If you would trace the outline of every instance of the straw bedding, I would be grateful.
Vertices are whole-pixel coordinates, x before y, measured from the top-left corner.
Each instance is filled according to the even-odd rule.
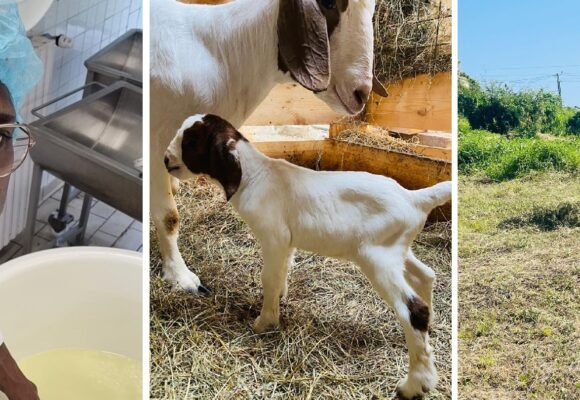
[[[448,1],[438,0],[378,0],[374,18],[375,40],[375,72],[381,81],[385,82],[398,80],[402,78],[412,77],[422,74],[433,74],[451,70],[451,10],[447,8]]]
[[[209,297],[197,297],[183,292],[174,292],[161,280],[160,262],[154,229],[152,229],[151,320],[151,398],[158,399],[375,399],[392,398],[396,382],[405,375],[407,353],[403,333],[393,313],[377,295],[355,265],[299,251],[289,277],[289,296],[281,305],[282,326],[280,330],[260,335],[254,334],[250,326],[259,313],[261,302],[260,274],[262,261],[258,244],[249,229],[226,202],[221,190],[207,183],[199,182],[182,185],[177,200],[182,219],[180,246],[186,261],[214,291]],[[436,270],[438,278],[435,293],[435,321],[431,334],[440,380],[440,386],[429,395],[433,399],[450,399],[451,333],[450,223],[438,223],[427,227],[413,246],[417,255]]]
[[[388,151],[393,151],[413,155],[417,155],[414,144],[418,144],[418,140],[406,140],[391,136],[389,130],[379,127],[372,127],[372,131],[366,130],[353,126],[353,128],[343,130],[334,138],[337,140],[367,146]]]

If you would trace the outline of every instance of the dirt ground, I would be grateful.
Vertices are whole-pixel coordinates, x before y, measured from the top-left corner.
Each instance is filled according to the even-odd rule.
[[[459,222],[459,399],[580,399],[580,228],[579,221],[580,199],[580,177],[555,173],[542,173],[527,178],[499,183],[490,183],[476,177],[460,179]]]
[[[258,245],[247,227],[236,215],[219,189],[207,184],[190,183],[181,187],[177,200],[182,219],[180,246],[186,261],[213,291],[209,297],[196,297],[186,293],[174,292],[161,280],[160,261],[155,235],[152,228],[151,324],[151,399],[392,399],[397,381],[406,374],[407,356],[404,336],[392,312],[377,295],[355,265],[299,251],[289,279],[289,295],[281,308],[282,330],[260,335],[254,334],[251,326],[261,307],[260,273],[262,262]],[[431,337],[440,378],[439,387],[430,394],[429,399],[449,399],[451,367],[451,236],[449,223],[432,224],[419,237],[414,247],[416,255],[435,269],[438,278],[434,298],[435,316]]]

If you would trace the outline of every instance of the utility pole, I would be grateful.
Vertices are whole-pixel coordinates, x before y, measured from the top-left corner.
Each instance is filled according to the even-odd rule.
[[[562,104],[562,98],[561,87],[560,74],[558,73],[555,75],[557,79],[557,84],[558,92],[561,104]]]

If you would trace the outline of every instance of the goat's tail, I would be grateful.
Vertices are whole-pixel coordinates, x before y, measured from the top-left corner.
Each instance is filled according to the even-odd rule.
[[[441,206],[451,200],[452,192],[452,181],[445,181],[430,187],[414,191],[416,204],[427,213],[439,206]]]

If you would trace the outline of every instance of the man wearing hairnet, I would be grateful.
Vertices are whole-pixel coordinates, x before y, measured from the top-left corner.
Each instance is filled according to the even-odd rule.
[[[0,219],[1,221],[12,172],[24,161],[31,143],[27,127],[17,124],[17,111],[27,93],[36,85],[43,73],[43,67],[27,37],[19,16],[17,4],[14,0],[0,0]],[[11,355],[0,330],[0,399],[2,393],[7,396],[9,400],[39,400],[36,386],[26,378]]]
[[[9,92],[6,86],[0,80],[0,217],[1,219],[9,183],[10,175],[18,164],[14,164],[14,152],[13,135],[16,118],[16,112]],[[37,400],[39,399],[35,385],[26,378],[11,355],[0,331],[0,391],[7,395],[9,400]]]

